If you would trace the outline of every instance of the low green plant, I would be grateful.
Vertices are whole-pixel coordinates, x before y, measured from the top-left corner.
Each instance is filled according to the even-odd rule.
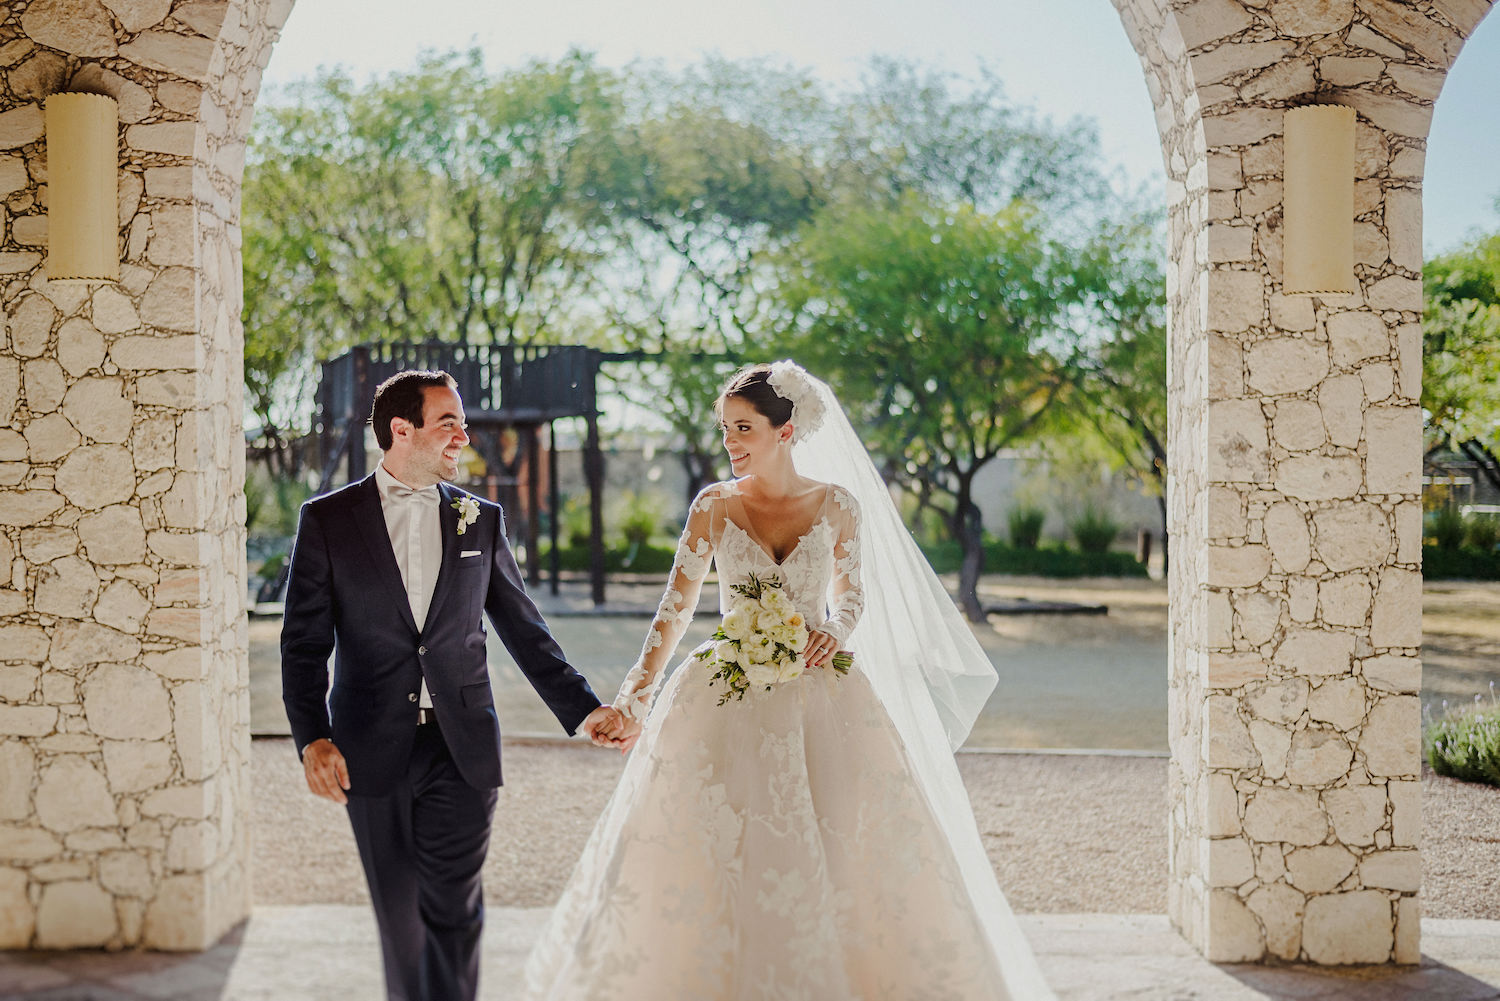
[[[1500,516],[1492,514],[1470,515],[1467,521],[1466,535],[1469,546],[1485,553],[1493,553],[1500,538]]]
[[[1046,512],[1041,508],[1025,504],[1014,507],[1008,514],[1008,535],[1011,546],[1017,549],[1033,550],[1037,548],[1046,518]]]
[[[1444,700],[1442,716],[1429,720],[1424,727],[1424,747],[1427,759],[1434,772],[1460,780],[1500,786],[1500,705],[1496,701],[1493,683],[1488,705],[1477,694],[1473,704],[1451,709]]]
[[[650,493],[627,491],[621,497],[616,520],[616,529],[621,539],[629,546],[639,546],[649,541],[658,531],[662,521],[662,513],[658,498]]]
[[[1069,522],[1068,527],[1080,551],[1084,553],[1107,553],[1121,530],[1120,523],[1113,519],[1103,507],[1090,501],[1084,505],[1077,516]]]
[[[1462,546],[1467,532],[1465,520],[1459,510],[1453,506],[1443,506],[1428,515],[1428,534],[1432,537],[1437,548],[1444,550],[1457,550]]]
[[[586,549],[591,537],[591,526],[588,494],[571,494],[562,501],[559,517],[560,534],[565,548]]]

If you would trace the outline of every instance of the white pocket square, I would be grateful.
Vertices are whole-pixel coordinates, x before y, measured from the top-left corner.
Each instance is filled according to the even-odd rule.
[[[467,558],[482,555],[482,551],[476,550],[470,550],[460,552],[460,558]]]

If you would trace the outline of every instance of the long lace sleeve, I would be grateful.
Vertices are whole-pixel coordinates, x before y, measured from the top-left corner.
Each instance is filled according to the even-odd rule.
[[[833,520],[838,533],[834,550],[835,568],[829,591],[829,618],[820,628],[832,636],[841,644],[846,641],[856,625],[864,609],[865,599],[861,578],[861,558],[859,546],[859,530],[860,514],[857,502],[849,492],[836,486],[833,498],[839,512]]]
[[[709,571],[714,550],[712,530],[716,489],[716,485],[706,488],[695,498],[677,548],[667,586],[637,661],[629,671],[613,704],[615,708],[637,720],[644,720],[661,682],[664,668],[692,620],[703,582]]]

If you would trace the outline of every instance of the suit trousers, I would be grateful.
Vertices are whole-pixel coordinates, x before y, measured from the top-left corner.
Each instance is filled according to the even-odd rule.
[[[388,796],[349,796],[347,809],[371,895],[380,935],[388,1001],[474,1001],[478,987],[480,944],[484,916],[481,871],[486,855],[498,790],[475,788],[462,780],[437,723],[419,724],[405,777]]]

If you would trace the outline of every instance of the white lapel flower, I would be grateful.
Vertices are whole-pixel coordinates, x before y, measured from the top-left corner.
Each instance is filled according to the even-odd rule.
[[[462,536],[469,525],[477,520],[480,510],[476,500],[472,496],[464,495],[452,501],[451,507],[458,513],[457,534]]]

